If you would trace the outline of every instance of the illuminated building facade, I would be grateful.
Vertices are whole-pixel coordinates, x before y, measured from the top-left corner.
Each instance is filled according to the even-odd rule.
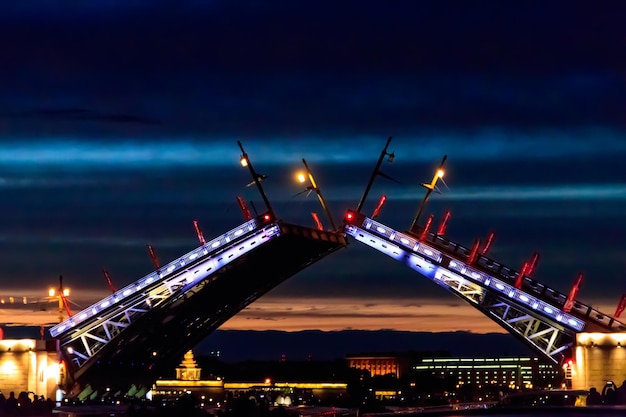
[[[271,404],[282,405],[303,404],[307,399],[314,398],[322,401],[330,399],[344,398],[347,392],[347,382],[287,382],[275,381],[269,378],[260,381],[253,379],[239,379],[232,380],[225,382],[220,376],[209,380],[201,380],[201,371],[194,358],[192,351],[188,351],[176,371],[176,379],[166,380],[157,380],[152,389],[151,395],[153,399],[175,399],[184,395],[191,395],[197,400],[201,407],[219,407],[228,396],[236,396],[243,392],[256,397],[271,400]]]
[[[410,368],[410,362],[408,356],[400,354],[376,353],[370,353],[368,354],[363,354],[347,355],[346,358],[349,367],[370,372],[370,376],[383,376],[390,375],[400,379]]]
[[[576,345],[573,358],[564,364],[564,369],[567,377],[571,382],[571,389],[587,389],[594,387],[601,391],[608,381],[620,386],[626,378],[626,333],[578,333],[576,337]]]
[[[201,380],[201,368],[198,367],[191,349],[185,355],[178,368],[176,368],[176,379],[172,380],[157,380],[153,386],[152,393],[152,398],[162,398],[173,399],[186,394],[192,395],[198,401],[201,406],[209,406],[222,400],[224,395],[224,384],[220,377],[209,380]]]
[[[58,388],[64,373],[57,350],[58,342],[51,340],[19,339],[0,340],[0,387],[6,397],[12,390],[16,396],[21,392],[32,392],[39,396],[56,399]]]
[[[436,377],[451,378],[457,382],[456,386],[471,385],[479,388],[489,386],[506,387],[510,389],[551,388],[559,385],[561,372],[552,365],[541,363],[538,358],[524,357],[504,357],[500,358],[425,358],[411,368],[418,375],[424,372]]]

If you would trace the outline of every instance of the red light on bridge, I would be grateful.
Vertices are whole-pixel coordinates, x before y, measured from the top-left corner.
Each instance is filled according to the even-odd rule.
[[[263,215],[263,220],[266,221],[270,221],[271,219],[271,217],[269,213],[267,213]]]
[[[351,221],[354,220],[354,212],[350,211],[347,212],[345,217],[347,221]]]

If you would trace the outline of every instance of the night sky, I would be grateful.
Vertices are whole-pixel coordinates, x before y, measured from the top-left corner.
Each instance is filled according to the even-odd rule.
[[[346,210],[356,206],[387,137],[397,158],[382,169],[402,184],[377,178],[364,211],[370,215],[381,192],[389,196],[379,220],[402,231],[408,228],[424,191],[419,184],[430,180],[442,156],[448,154],[446,184],[427,206],[438,224],[446,210],[452,210],[447,236],[468,246],[495,230],[493,257],[516,269],[536,251],[542,254],[534,278],[566,293],[580,271],[586,274],[578,298],[612,315],[626,284],[623,270],[626,263],[626,129],[626,30],[623,23],[626,5],[618,2],[589,3],[583,8],[569,2],[438,2],[149,1],[66,2],[53,0],[0,3],[0,294],[41,300],[62,274],[74,301],[84,307],[109,293],[100,269],[107,268],[118,288],[141,277],[153,268],[145,245],[153,244],[163,264],[198,246],[191,220],[198,220],[207,238],[223,233],[244,221],[235,199],[239,194],[262,211],[262,201],[239,162],[240,139],[258,171],[269,176],[263,183],[280,219],[312,226],[311,210],[328,224],[314,195],[293,197],[303,188],[293,180],[305,157],[339,224]],[[391,329],[421,331],[503,331],[481,314],[406,267],[354,241],[348,247],[290,279],[224,325],[223,329]],[[18,318],[16,305],[2,311],[4,324],[55,320],[54,304],[26,305]]]

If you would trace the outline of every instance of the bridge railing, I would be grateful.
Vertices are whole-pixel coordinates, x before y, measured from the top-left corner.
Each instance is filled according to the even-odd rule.
[[[176,273],[190,263],[194,262],[211,253],[219,252],[229,244],[236,242],[263,225],[263,220],[269,221],[269,217],[263,215],[244,223],[180,257],[117,291],[74,315],[68,319],[50,329],[51,336],[55,338],[70,329],[90,318],[100,314],[104,311],[117,305],[122,301],[140,291],[146,291],[158,284],[169,276]]]
[[[571,311],[608,329],[620,331],[626,330],[626,325],[618,320],[595,309],[577,300],[575,300]],[[523,288],[528,291],[547,301],[554,303],[562,308],[567,300],[567,295],[549,287],[529,277],[525,276],[523,280]],[[483,270],[488,273],[496,274],[499,277],[513,283],[518,279],[519,272],[480,253],[472,266]],[[429,232],[423,241],[432,243],[437,248],[461,260],[468,260],[471,250],[457,243],[452,241],[441,235]]]
[[[466,277],[484,287],[488,287],[492,290],[514,300],[520,304],[542,312],[541,314],[549,317],[570,327],[576,331],[580,331],[584,329],[586,322],[576,316],[563,312],[559,307],[540,297],[536,297],[522,289],[516,289],[507,277],[481,270],[473,265],[468,265],[457,252],[452,255],[445,250],[438,250],[429,238],[422,241],[410,235],[395,230],[364,215],[358,224],[366,231],[418,254],[429,261]],[[462,251],[466,249],[461,246],[450,242]],[[445,252],[447,260],[443,258]]]

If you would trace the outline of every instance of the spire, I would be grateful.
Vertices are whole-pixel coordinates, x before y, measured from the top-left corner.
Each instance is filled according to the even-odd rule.
[[[200,376],[201,368],[198,367],[193,354],[192,350],[189,350],[184,356],[178,368],[176,368],[176,379],[180,380],[191,381],[195,381],[200,380]]]

